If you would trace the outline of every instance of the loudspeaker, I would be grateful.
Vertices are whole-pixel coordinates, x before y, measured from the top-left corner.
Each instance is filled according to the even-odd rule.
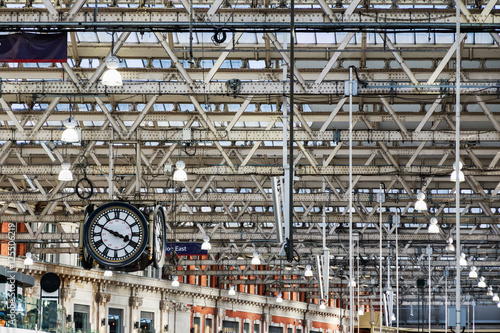
[[[425,287],[426,281],[425,283],[425,279],[417,279],[417,287],[421,288]]]

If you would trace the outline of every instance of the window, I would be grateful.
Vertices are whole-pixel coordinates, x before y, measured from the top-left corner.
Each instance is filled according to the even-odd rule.
[[[90,309],[88,305],[84,305],[76,304],[74,306],[74,312],[73,314],[75,327],[75,331],[78,332],[78,331],[85,332],[90,328],[89,325],[89,315]]]
[[[204,333],[212,333],[212,319],[210,318],[206,318],[205,321],[205,326]]]
[[[154,313],[152,312],[141,311],[140,316],[140,328],[139,332],[142,333],[153,333],[154,331]]]
[[[123,309],[109,308],[108,315],[108,319],[109,333],[124,333],[124,330],[122,326],[123,324]]]
[[[269,333],[283,333],[283,328],[281,327],[273,326],[269,326]]]
[[[194,317],[193,320],[193,332],[196,333],[201,333],[201,318],[199,317]]]
[[[254,331],[252,332],[256,333],[260,333],[260,325],[259,323],[255,323],[254,326]]]
[[[224,320],[223,323],[223,333],[238,333],[239,331],[239,323],[235,321],[228,321]]]
[[[243,333],[251,333],[250,330],[250,324],[248,323],[244,323],[243,326]]]

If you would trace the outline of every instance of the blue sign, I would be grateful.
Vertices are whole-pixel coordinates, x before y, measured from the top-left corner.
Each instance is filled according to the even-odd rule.
[[[178,255],[206,255],[207,251],[201,249],[201,244],[199,243],[166,243],[166,254],[169,256],[174,249],[177,254]]]

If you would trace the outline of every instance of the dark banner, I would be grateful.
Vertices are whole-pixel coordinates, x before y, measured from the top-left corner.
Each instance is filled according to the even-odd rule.
[[[67,62],[67,33],[44,34],[15,33],[17,34],[0,35],[0,62],[48,62],[52,63],[59,62]]]
[[[200,249],[202,248],[200,243],[167,243],[166,246],[166,254],[169,255],[175,248],[175,252],[179,255],[206,255],[208,251]]]

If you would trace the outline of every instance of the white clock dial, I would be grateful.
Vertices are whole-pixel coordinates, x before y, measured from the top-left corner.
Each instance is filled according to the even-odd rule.
[[[105,266],[112,267],[117,267],[124,266],[131,263],[140,257],[146,246],[148,237],[146,220],[143,214],[136,208],[128,204],[115,202],[104,205],[95,210],[89,219],[85,233],[89,250],[92,255],[97,262]]]
[[[153,246],[154,254],[153,261],[155,268],[162,268],[165,260],[165,216],[163,208],[161,205],[157,205],[153,213]]]

